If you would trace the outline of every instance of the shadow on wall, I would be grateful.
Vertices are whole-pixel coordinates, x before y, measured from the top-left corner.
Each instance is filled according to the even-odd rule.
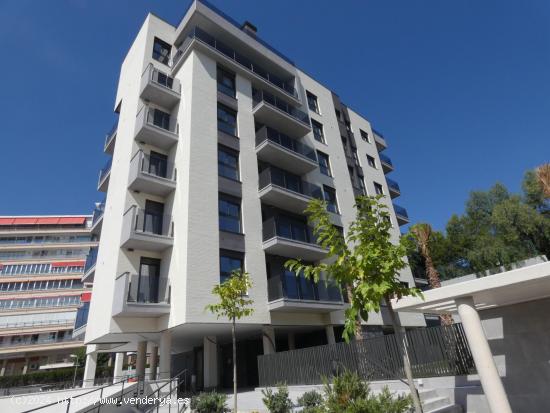
[[[513,413],[550,412],[550,299],[544,299],[481,311],[480,314],[486,334],[512,408]],[[455,378],[455,402],[462,405],[467,412],[490,412],[487,402],[479,382],[463,376]]]

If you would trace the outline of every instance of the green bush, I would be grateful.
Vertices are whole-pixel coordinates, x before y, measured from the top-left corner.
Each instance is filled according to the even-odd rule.
[[[277,392],[273,392],[272,388],[268,388],[262,391],[263,396],[262,400],[264,404],[270,413],[290,413],[292,408],[292,403],[289,397],[288,389],[286,385],[281,385],[277,387]]]
[[[41,371],[29,373],[25,375],[16,375],[0,377],[0,388],[16,387],[40,384],[60,384],[65,382],[69,384],[72,384],[75,369],[72,367],[68,367],[47,371]],[[96,378],[107,377],[111,377],[113,368],[105,366],[96,368]],[[77,382],[83,378],[84,368],[79,366],[76,377]]]
[[[227,395],[213,391],[211,392],[205,392],[201,393],[197,396],[194,396],[191,400],[190,406],[192,411],[198,413],[225,413],[231,411],[226,407]]]
[[[297,400],[299,405],[303,407],[302,413],[316,413],[320,412],[324,402],[323,398],[321,394],[315,390],[312,390],[305,393]]]

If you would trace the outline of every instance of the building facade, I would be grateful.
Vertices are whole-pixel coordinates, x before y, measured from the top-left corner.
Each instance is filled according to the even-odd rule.
[[[91,216],[0,216],[0,376],[25,374],[41,370],[73,366],[75,361],[71,356],[75,349],[83,346],[83,337],[73,335],[77,311],[81,305],[81,299],[90,295],[91,288],[82,282],[86,256],[91,247],[97,246],[90,231]]]
[[[284,269],[285,260],[298,257],[309,262],[323,261],[327,251],[317,245],[303,212],[311,198],[325,199],[333,222],[345,229],[355,216],[354,201],[358,194],[385,194],[393,225],[393,237],[396,243],[400,235],[399,226],[408,222],[406,211],[391,201],[400,194],[398,184],[385,177],[393,168],[390,158],[382,153],[388,144],[366,119],[345,105],[336,94],[300,70],[294,63],[260,39],[251,23],[240,25],[206,2],[194,1],[177,27],[149,13],[122,65],[115,104],[118,121],[116,127],[108,134],[104,149],[112,158],[100,174],[98,190],[107,192],[86,337],[88,348],[86,379],[93,378],[97,352],[116,352],[118,357],[128,351],[137,351],[137,374],[143,376],[148,353],[151,369],[165,376],[187,368],[193,373],[197,387],[227,386],[232,380],[225,366],[230,365],[230,324],[205,311],[205,306],[215,300],[211,288],[225,279],[233,269],[241,268],[251,274],[253,285],[248,294],[254,301],[254,314],[238,323],[241,385],[255,385],[256,355],[332,342],[341,336],[346,304],[336,286],[322,282],[316,285]],[[364,334],[381,334],[391,324],[386,313],[370,315]],[[408,327],[424,326],[423,317],[405,313],[401,322]],[[402,272],[403,283],[415,284],[409,269]]]

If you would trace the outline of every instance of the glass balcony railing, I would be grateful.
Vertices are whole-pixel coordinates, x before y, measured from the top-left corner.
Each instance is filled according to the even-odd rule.
[[[92,227],[100,220],[104,213],[105,207],[105,200],[100,203],[96,204],[96,206],[94,209],[92,219]]]
[[[256,64],[246,57],[233,49],[198,27],[194,27],[189,32],[186,39],[175,54],[172,60],[172,67],[176,66],[187,48],[192,39],[196,39],[210,46],[220,53],[246,69],[262,78],[285,93],[295,98],[298,96],[294,85],[294,79],[284,80]]]
[[[69,333],[69,335],[61,337],[49,338],[38,338],[34,335],[25,336],[22,338],[13,340],[8,340],[9,336],[4,340],[0,342],[0,348],[13,347],[25,346],[36,345],[44,345],[62,343],[77,341],[80,341],[73,337]]]
[[[138,162],[137,168],[139,172],[170,180],[175,180],[175,167],[173,163],[155,156],[151,157],[150,155],[146,154],[140,149],[132,158],[131,163]]]
[[[181,85],[179,81],[170,76],[154,67],[154,66],[151,62],[147,67],[142,76],[147,75],[149,81],[157,85],[161,86],[174,92],[180,94],[181,92]]]
[[[128,284],[128,289],[127,302],[132,303],[154,304],[163,303],[168,303],[166,299],[160,299],[159,276],[153,276],[142,274],[128,274],[129,279]]]
[[[391,166],[389,167],[393,167],[393,162],[392,164],[391,158],[384,154],[381,153],[379,154],[381,162],[385,164]]]
[[[91,247],[89,253],[87,256],[85,264],[84,271],[86,273],[92,268],[95,266],[97,261],[98,247]]]
[[[256,133],[256,146],[267,140],[277,144],[289,150],[307,158],[317,163],[316,151],[313,148],[298,141],[270,127],[263,126]]]
[[[313,233],[313,229],[306,224],[283,216],[278,217],[273,217],[269,218],[263,222],[263,240],[266,241],[275,237],[278,237],[294,241],[317,245],[315,241],[316,239]]]
[[[147,105],[143,105],[138,112],[135,118],[140,118],[144,125],[148,125],[156,127],[164,130],[173,134],[178,134],[178,125],[174,117],[167,113],[163,111],[156,108],[151,107]]]
[[[135,233],[139,233],[164,236],[171,238],[173,235],[171,219],[171,215],[165,215],[152,213],[144,209],[136,208],[135,213],[135,221],[133,229]]]
[[[408,220],[409,219],[407,211],[405,208],[395,204],[393,204],[395,212],[397,216],[402,217]]]
[[[288,103],[265,91],[257,89],[253,89],[253,108],[263,102],[282,111],[290,116],[296,120],[310,127],[310,120],[308,115],[300,110],[288,104]]]
[[[391,179],[388,178],[386,179],[389,189],[394,191],[396,192],[400,192],[400,189],[399,184]]]
[[[105,148],[109,146],[110,143],[115,136],[117,132],[118,124],[118,120],[113,126],[110,131],[106,134],[105,139],[104,146]]]
[[[87,324],[90,302],[86,302],[82,304],[82,306],[77,310],[76,317],[76,318],[74,322],[74,330],[75,330]]]
[[[298,176],[278,168],[271,166],[262,171],[259,176],[259,188],[260,190],[271,184],[299,194],[314,198],[322,199],[322,189],[318,186],[302,180]]]
[[[46,319],[42,320],[23,321],[15,322],[6,322],[0,323],[0,329],[28,328],[39,327],[54,326],[72,326],[74,323],[74,319]]]
[[[112,159],[109,159],[105,166],[100,170],[99,179],[99,183],[100,183],[107,177],[110,172],[112,164]]]
[[[275,276],[268,279],[268,297],[269,301],[274,301],[280,299],[284,299],[314,301],[337,302],[342,302],[342,296],[338,287],[333,283],[325,283],[322,279],[318,284],[301,276],[297,276],[293,273],[285,272],[286,275],[280,276]]]

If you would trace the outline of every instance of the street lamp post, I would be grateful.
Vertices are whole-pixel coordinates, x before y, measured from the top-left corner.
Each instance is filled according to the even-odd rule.
[[[69,356],[74,359],[76,359],[75,362],[75,368],[73,378],[73,383],[72,387],[74,388],[75,387],[76,379],[78,364],[78,359],[79,361],[78,355],[72,354]]]

